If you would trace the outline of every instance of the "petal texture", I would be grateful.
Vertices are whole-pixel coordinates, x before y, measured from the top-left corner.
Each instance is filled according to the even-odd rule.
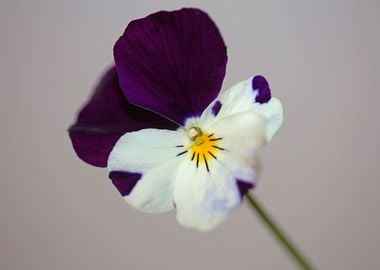
[[[128,103],[119,86],[117,75],[115,68],[111,68],[104,76],[99,83],[89,102],[83,107],[78,116],[77,121],[69,128],[69,134],[74,148],[78,156],[86,162],[94,166],[105,167],[107,163],[108,156],[117,140],[125,133],[129,131],[135,131],[144,128],[151,127],[156,128],[175,129],[177,126],[172,122],[158,115]]]
[[[220,142],[220,147],[224,149],[217,154],[220,161],[227,170],[231,172],[234,177],[240,181],[255,184],[257,177],[258,179],[259,163],[256,158],[257,149],[265,143],[265,119],[256,113],[254,109],[252,108],[244,112],[238,113],[222,118],[212,126],[210,128],[219,137],[223,138]]]
[[[252,110],[261,116],[264,117],[266,125],[266,142],[270,141],[281,125],[283,121],[283,111],[281,102],[276,98],[271,96],[269,85],[263,76],[256,76],[238,83],[227,90],[220,93],[218,97],[212,102],[204,112],[200,120],[202,125],[209,126],[225,117],[250,110]],[[218,107],[218,113],[215,115],[215,107]]]
[[[108,170],[111,178],[116,187],[123,194],[120,188],[128,185],[121,185],[124,176],[122,173],[119,178],[111,177],[124,172],[130,174],[140,174],[141,176],[134,188],[129,192],[125,198],[127,202],[140,211],[148,213],[159,213],[171,210],[173,207],[173,183],[178,165],[184,158],[178,155],[178,145],[184,145],[188,140],[186,134],[179,131],[173,131],[153,129],[144,129],[136,132],[127,133],[120,138],[111,152],[108,162]],[[116,179],[117,185],[115,183]]]
[[[258,167],[255,156],[257,148],[265,142],[265,119],[250,108],[249,110],[224,117],[208,128],[202,130],[213,139],[204,142],[197,151],[197,155],[187,155],[185,162],[181,163],[177,173],[174,189],[174,199],[177,209],[177,218],[180,224],[203,231],[212,229],[222,222],[242,201],[242,196],[256,183]],[[201,150],[202,145],[206,145],[210,143],[216,147],[205,148],[210,149],[215,148],[210,152]]]
[[[224,76],[227,59],[226,50],[223,40],[215,24],[206,13],[197,9],[183,9],[172,12],[162,11],[131,22],[123,34],[116,43],[114,49],[114,55],[121,86],[129,101],[137,105],[158,113],[180,124],[184,124],[186,118],[200,115],[207,106],[219,93]]]
[[[225,169],[221,163],[216,161],[215,168],[209,172],[205,170],[198,169],[185,161],[179,168],[177,177],[174,188],[174,201],[176,205],[177,213],[177,219],[180,224],[186,227],[196,229],[202,231],[209,231],[225,220],[227,216],[237,208],[241,202],[241,196],[235,178],[229,171]]]

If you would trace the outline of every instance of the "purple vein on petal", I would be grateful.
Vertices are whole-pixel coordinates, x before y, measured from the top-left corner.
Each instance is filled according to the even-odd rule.
[[[109,154],[117,140],[126,132],[135,131],[145,128],[161,128],[174,130],[178,127],[176,124],[156,114],[133,105],[127,101],[119,86],[117,74],[114,66],[103,76],[90,99],[80,112],[75,123],[69,128],[69,133],[74,149],[79,157],[86,162],[92,165],[102,167],[107,166],[107,161]]]
[[[206,13],[198,9],[183,9],[171,12],[161,11],[131,22],[123,34],[116,43],[114,49],[114,55],[121,87],[130,102],[166,117],[181,125],[190,117],[199,116],[207,106],[219,93],[224,76],[227,59],[226,48],[222,38],[215,24]]]

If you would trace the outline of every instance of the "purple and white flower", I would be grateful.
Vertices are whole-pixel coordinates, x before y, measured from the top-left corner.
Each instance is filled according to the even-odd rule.
[[[105,74],[87,105],[81,111],[76,122],[69,131],[74,148],[80,158],[94,166],[107,167],[110,179],[121,194],[132,207],[147,213],[160,213],[176,209],[178,222],[184,226],[204,231],[210,230],[219,224],[241,204],[243,194],[257,182],[257,171],[256,150],[270,141],[282,123],[282,107],[279,100],[271,96],[269,85],[263,76],[254,76],[236,84],[228,90],[220,91],[225,74],[227,60],[226,47],[216,26],[206,13],[197,9],[182,9],[174,12],[162,11],[131,22],[116,43],[114,49],[115,65]]]

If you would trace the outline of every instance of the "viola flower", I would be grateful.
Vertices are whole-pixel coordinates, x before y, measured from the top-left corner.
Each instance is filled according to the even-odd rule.
[[[220,91],[225,74],[227,60],[226,47],[216,26],[206,13],[198,9],[187,8],[172,12],[162,11],[131,22],[114,46],[115,65],[105,74],[87,105],[81,111],[76,122],[69,131],[74,148],[78,156],[91,165],[107,168],[113,184],[132,207],[147,213],[160,213],[176,209],[178,222],[184,226],[204,231],[210,230],[219,224],[241,204],[244,193],[255,185],[258,175],[256,157],[257,149],[270,141],[282,123],[282,107],[280,101],[272,96],[268,83],[263,76],[255,76],[238,83],[227,90]]]

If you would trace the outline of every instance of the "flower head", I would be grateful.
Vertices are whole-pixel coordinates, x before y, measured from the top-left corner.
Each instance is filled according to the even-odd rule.
[[[271,91],[265,78],[261,76],[251,77],[224,91],[220,91],[225,72],[227,60],[226,47],[216,26],[206,13],[197,9],[183,9],[172,12],[162,11],[131,22],[114,46],[115,66],[106,73],[89,102],[81,111],[76,122],[69,130],[74,149],[80,158],[94,166],[107,167],[110,179],[128,203],[138,210],[148,213],[162,213],[176,208],[178,221],[182,225],[204,231],[214,228],[242,203],[242,195],[255,185],[257,178],[256,150],[271,140],[282,123],[282,106],[278,99],[271,97]]]

